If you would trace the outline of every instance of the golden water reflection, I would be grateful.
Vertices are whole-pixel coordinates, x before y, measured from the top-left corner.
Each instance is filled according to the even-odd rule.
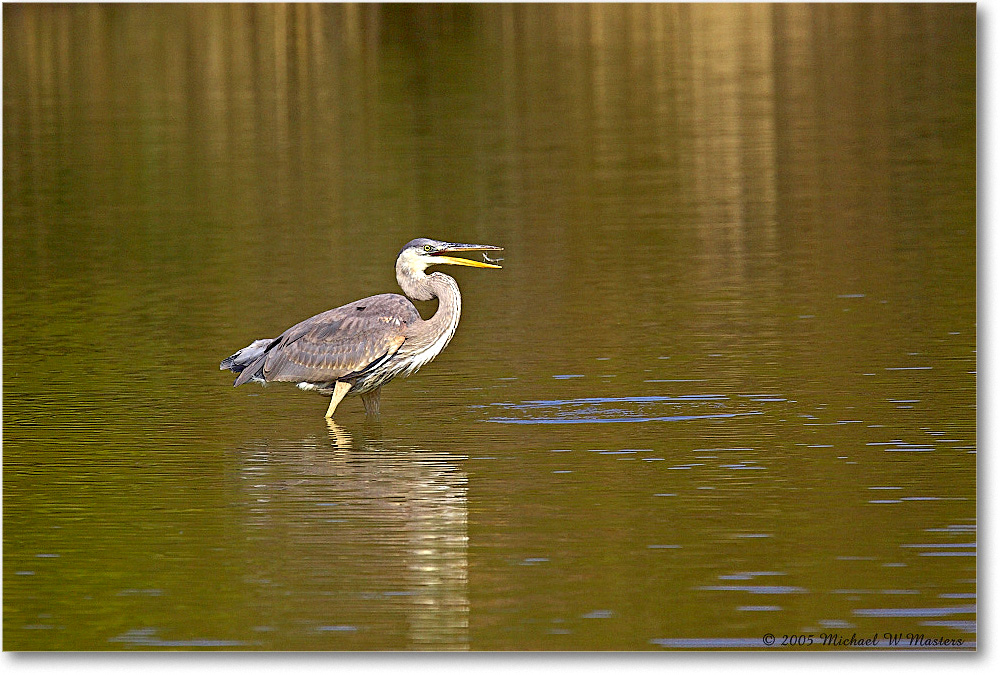
[[[282,596],[282,579],[300,578],[308,581],[288,598],[269,597],[257,600],[263,606],[275,605],[276,614],[255,617],[263,641],[273,648],[287,649],[303,643],[313,648],[353,649],[394,643],[396,649],[469,649],[467,478],[459,463],[463,458],[422,448],[395,447],[383,441],[376,427],[369,426],[362,442],[356,445],[350,430],[329,420],[329,439],[314,438],[285,442],[272,439],[252,443],[241,452],[241,485],[245,494],[248,583],[265,596]],[[297,613],[312,615],[312,626],[297,623]],[[327,647],[318,635],[331,637]]]

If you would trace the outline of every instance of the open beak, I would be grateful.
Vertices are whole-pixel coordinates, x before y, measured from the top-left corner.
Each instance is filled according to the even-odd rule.
[[[499,260],[488,262],[450,256],[444,254],[451,253],[481,251],[503,251],[502,247],[487,245],[455,244],[449,244],[447,247],[433,254],[436,264],[450,264],[483,268],[491,268],[500,269],[503,267],[493,262],[499,262]],[[492,260],[484,252],[483,256],[485,260]]]

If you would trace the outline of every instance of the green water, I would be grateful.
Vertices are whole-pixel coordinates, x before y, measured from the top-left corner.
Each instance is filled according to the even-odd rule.
[[[975,6],[726,5],[473,6],[5,5],[3,22],[3,645],[6,650],[293,649],[644,650],[762,646],[763,634],[791,635],[915,633],[976,643],[976,377]],[[380,421],[366,421],[360,400],[347,399],[327,426],[324,399],[286,385],[233,387],[219,360],[312,314],[374,293],[395,292],[394,255],[416,236],[505,246],[503,270],[452,269],[464,295],[462,323],[447,351],[413,377],[385,387]]]

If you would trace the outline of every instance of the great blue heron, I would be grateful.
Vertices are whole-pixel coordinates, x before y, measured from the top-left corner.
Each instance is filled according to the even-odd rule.
[[[476,251],[500,251],[502,247],[451,243],[420,237],[407,243],[398,254],[395,266],[397,281],[406,295],[417,300],[438,299],[438,310],[425,322],[410,301],[398,294],[379,294],[320,313],[293,326],[274,339],[257,340],[221,362],[220,369],[239,373],[233,387],[250,382],[298,382],[298,387],[332,397],[325,417],[330,418],[345,395],[360,394],[367,414],[378,414],[381,387],[398,375],[408,376],[433,359],[445,348],[455,333],[461,312],[461,297],[457,283],[453,278],[439,272],[425,274],[426,267],[441,264],[461,265],[484,268],[501,268],[496,264],[446,255],[450,253]]]

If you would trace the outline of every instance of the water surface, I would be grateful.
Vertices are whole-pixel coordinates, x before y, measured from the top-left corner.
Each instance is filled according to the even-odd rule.
[[[4,7],[3,401],[4,647],[9,650],[288,649],[652,650],[761,648],[763,634],[787,634],[916,633],[976,643],[975,6],[969,5],[230,6],[226,5],[22,6]],[[454,270],[465,298],[463,320],[449,349],[414,377],[385,388],[380,422],[366,421],[358,399],[343,402],[333,426],[323,420],[326,401],[288,386],[232,388],[220,358],[315,313],[375,293],[396,291],[392,259],[415,236],[503,245],[504,270]]]

